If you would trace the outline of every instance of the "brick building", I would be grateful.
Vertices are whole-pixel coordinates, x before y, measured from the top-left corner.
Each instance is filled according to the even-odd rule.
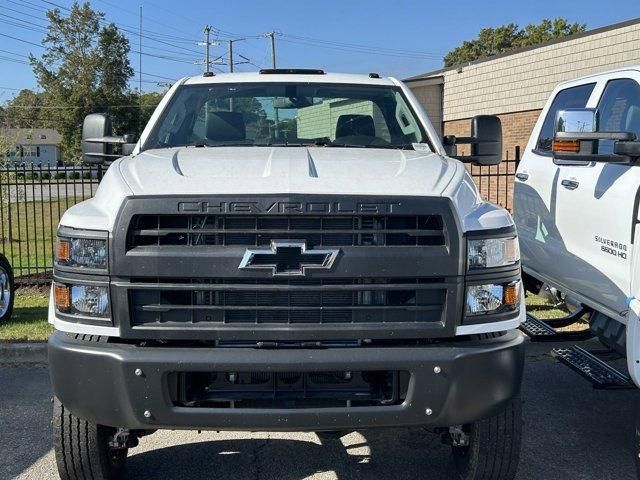
[[[524,149],[533,128],[545,103],[554,87],[560,82],[597,72],[628,65],[640,64],[640,17],[628,21],[592,30],[569,37],[463,65],[426,73],[404,80],[425,108],[436,128],[441,134],[463,136],[469,135],[470,118],[479,114],[495,114],[501,118],[503,129],[503,159],[513,159],[516,154],[516,147]],[[478,182],[484,195],[509,207],[512,180],[506,178],[490,179],[484,178]],[[516,165],[509,163],[501,166],[499,171],[510,174]],[[458,152],[464,152],[464,146]]]

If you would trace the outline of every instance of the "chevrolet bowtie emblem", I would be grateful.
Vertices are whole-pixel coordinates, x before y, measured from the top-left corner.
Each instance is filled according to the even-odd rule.
[[[334,262],[340,250],[336,249],[317,250],[307,249],[305,241],[272,240],[269,247],[247,249],[238,268],[247,270],[254,269],[270,269],[273,276],[304,276],[307,269],[330,269]]]

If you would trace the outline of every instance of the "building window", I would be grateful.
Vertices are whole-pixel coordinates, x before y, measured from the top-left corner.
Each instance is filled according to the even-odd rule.
[[[591,94],[595,86],[595,83],[591,83],[561,90],[555,97],[546,115],[536,146],[536,150],[540,152],[551,152],[556,115],[558,111],[570,108],[585,108]]]
[[[40,154],[39,147],[35,146],[22,146],[22,157],[27,158],[36,158],[40,156]]]

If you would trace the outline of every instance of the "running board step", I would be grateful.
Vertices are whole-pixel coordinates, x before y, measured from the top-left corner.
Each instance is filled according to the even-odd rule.
[[[636,388],[628,375],[621,372],[586,350],[578,346],[574,346],[569,348],[556,348],[551,351],[551,355],[591,382],[594,388],[603,389],[619,389]]]
[[[520,326],[520,330],[530,337],[531,341],[542,342],[565,341],[576,341],[585,340],[593,337],[593,333],[588,328],[578,331],[572,331],[560,332],[544,321],[532,315],[527,313],[525,321]]]

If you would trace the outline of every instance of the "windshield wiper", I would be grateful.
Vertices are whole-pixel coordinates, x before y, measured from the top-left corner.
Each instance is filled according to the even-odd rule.
[[[232,142],[223,142],[219,143],[197,143],[185,145],[178,145],[182,147],[193,148],[202,148],[219,147],[239,146],[250,147],[258,145],[248,143]]]
[[[321,146],[325,146],[329,145],[325,142],[319,141],[317,142],[285,142],[273,143],[255,144],[255,146],[278,147],[298,147]]]
[[[383,149],[391,149],[410,150],[414,148],[412,144],[389,145],[373,145],[351,144],[341,144],[331,143],[325,145],[328,147],[353,148],[360,148]]]

